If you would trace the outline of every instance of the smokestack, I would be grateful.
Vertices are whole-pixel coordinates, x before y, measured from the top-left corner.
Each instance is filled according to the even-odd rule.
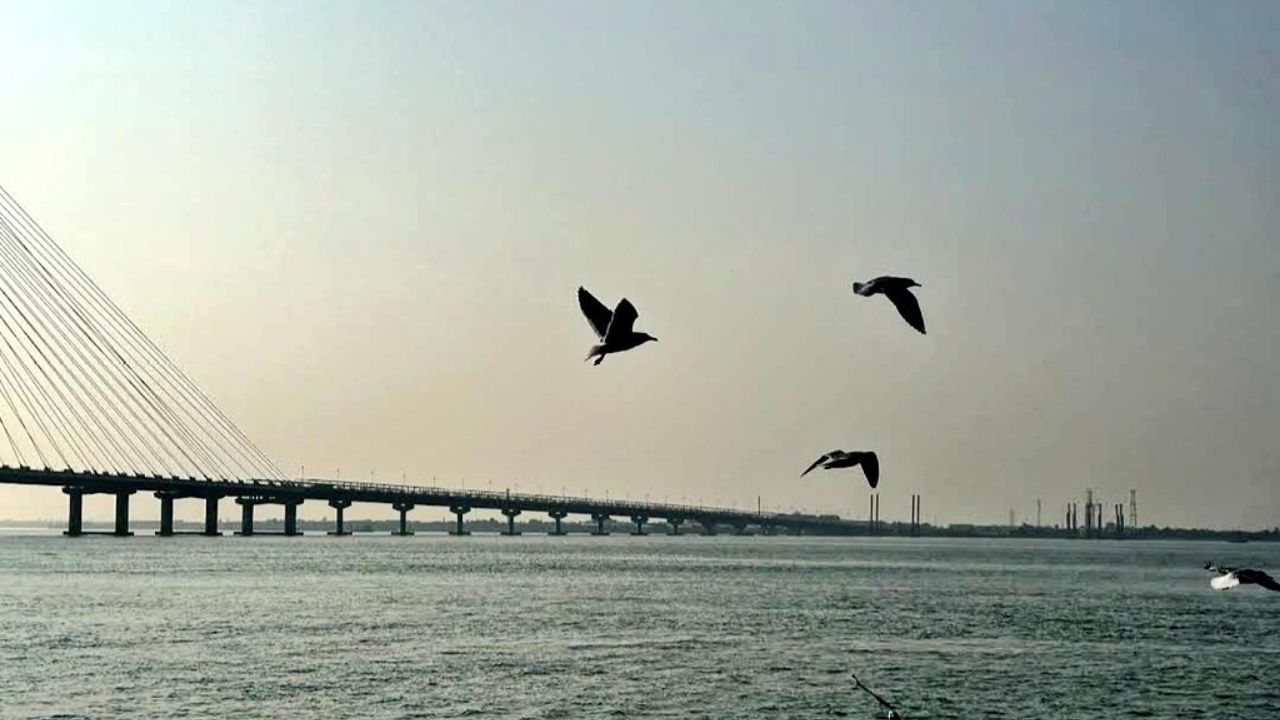
[[[1128,521],[1134,528],[1138,527],[1138,518],[1136,500],[1136,489],[1130,489],[1130,504]]]
[[[1094,513],[1095,505],[1093,499],[1093,489],[1085,489],[1086,520],[1085,533],[1086,537],[1092,537],[1094,528]]]

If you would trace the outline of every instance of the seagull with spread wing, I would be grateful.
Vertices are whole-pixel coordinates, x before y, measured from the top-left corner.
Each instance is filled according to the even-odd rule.
[[[854,282],[852,286],[855,293],[861,296],[868,297],[877,294],[882,294],[890,300],[907,323],[922,334],[925,334],[925,323],[918,301],[909,288],[922,286],[910,278],[887,276],[881,276],[864,283]]]
[[[1224,591],[1243,584],[1257,584],[1269,590],[1280,592],[1280,585],[1277,581],[1264,571],[1248,568],[1219,567],[1207,561],[1204,566],[1206,570],[1219,573],[1209,581],[1214,590]]]
[[[879,466],[877,454],[872,451],[860,451],[848,452],[836,449],[823,455],[816,460],[802,473],[802,477],[820,466],[825,470],[853,467],[861,464],[865,476],[871,488],[876,488],[879,477]]]
[[[592,347],[586,359],[595,358],[594,365],[599,365],[607,354],[629,350],[649,341],[656,341],[658,339],[646,333],[633,331],[633,326],[638,317],[638,312],[629,300],[623,298],[612,312],[584,288],[580,286],[578,290],[578,297],[580,308],[602,343]]]

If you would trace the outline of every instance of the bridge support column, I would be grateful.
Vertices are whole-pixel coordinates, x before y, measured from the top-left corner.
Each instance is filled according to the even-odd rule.
[[[470,535],[469,531],[465,529],[464,522],[464,515],[470,512],[471,508],[467,506],[451,506],[449,511],[455,514],[456,518],[456,524],[455,529],[449,533],[455,536],[463,536]]]
[[[523,511],[515,508],[505,508],[500,511],[507,519],[507,529],[503,534],[507,536],[513,536],[522,534],[515,529],[515,517],[519,516]]]
[[[710,519],[699,519],[698,521],[702,528],[702,535],[707,536],[712,536],[716,535],[716,524],[714,520]]]
[[[62,491],[69,496],[69,509],[67,529],[64,531],[64,535],[71,537],[77,537],[83,535],[82,524],[83,498],[84,492],[82,488],[76,487],[64,487]]]
[[[398,531],[393,531],[392,535],[399,536],[407,536],[415,534],[407,529],[407,513],[415,507],[414,504],[406,502],[395,502],[392,506],[394,510],[399,511],[399,527]]]
[[[173,523],[173,512],[175,496],[173,492],[158,491],[154,493],[156,498],[160,500],[160,528],[156,533],[157,536],[168,537],[173,536],[174,532]]]
[[[115,527],[113,535],[119,537],[126,537],[134,535],[129,529],[129,497],[136,491],[132,490],[123,490],[115,492]]]
[[[562,528],[562,520],[566,517],[568,513],[562,510],[553,510],[548,513],[553,520],[555,525],[554,531],[549,534],[553,536],[562,536],[566,534]]]
[[[648,516],[636,514],[638,515],[632,515],[630,519],[635,524],[636,528],[631,534],[634,536],[646,536],[648,533],[644,531],[644,526],[649,520]]]
[[[209,496],[205,498],[205,517],[204,530],[201,535],[208,536],[217,536],[221,535],[218,529],[218,503],[220,499],[218,496]]]
[[[283,503],[284,507],[284,536],[296,536],[301,535],[297,528],[297,508],[302,502],[300,499],[295,501],[287,501]]]
[[[733,525],[734,529],[736,535],[742,536],[747,534],[748,524],[739,522]]]
[[[596,524],[596,528],[592,533],[592,535],[601,536],[610,535],[606,527],[606,523],[610,520],[610,516],[606,514],[592,514],[591,517]]]
[[[665,519],[670,529],[669,534],[674,536],[681,534],[680,526],[685,522],[685,519],[680,517],[673,517]]]
[[[254,508],[257,503],[253,500],[245,498],[236,498],[235,503],[242,506],[241,529],[235,533],[241,536],[250,536],[254,535]]]
[[[336,510],[336,529],[327,534],[334,536],[342,536],[352,534],[344,528],[344,510],[352,504],[351,499],[341,498],[339,499],[330,499],[328,505]]]

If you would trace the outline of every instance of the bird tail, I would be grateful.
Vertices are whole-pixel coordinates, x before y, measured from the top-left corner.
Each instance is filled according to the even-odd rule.
[[[595,357],[596,359],[593,365],[598,365],[603,361],[605,354],[603,345],[597,345],[592,347],[590,351],[584,360],[584,361],[588,361]]]

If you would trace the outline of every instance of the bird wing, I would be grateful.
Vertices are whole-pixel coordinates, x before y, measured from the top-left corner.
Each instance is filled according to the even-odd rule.
[[[1216,590],[1223,591],[1238,586],[1240,583],[1235,573],[1215,576],[1210,581],[1211,587]]]
[[[925,333],[925,324],[917,298],[908,290],[904,288],[884,293],[890,300],[907,323],[924,335]]]
[[[860,682],[860,681],[854,674],[853,678],[858,688],[861,689],[870,695],[883,707],[889,710],[894,711],[894,706],[882,697]]]
[[[831,454],[829,453],[821,456],[810,465],[801,475],[802,477],[825,462],[830,458]]]
[[[1255,582],[1268,590],[1280,592],[1280,584],[1272,577],[1268,573],[1261,571],[1257,571],[1257,577]]]
[[[860,462],[869,485],[873,489],[877,487],[879,476],[879,467],[878,458],[875,452],[867,452]]]
[[[592,295],[582,287],[578,288],[578,299],[580,308],[599,338],[604,339],[613,316],[612,312]]]
[[[638,317],[638,313],[633,305],[624,297],[612,313],[612,319],[608,324],[607,329],[603,336],[605,343],[614,342],[632,333],[634,323]]]

